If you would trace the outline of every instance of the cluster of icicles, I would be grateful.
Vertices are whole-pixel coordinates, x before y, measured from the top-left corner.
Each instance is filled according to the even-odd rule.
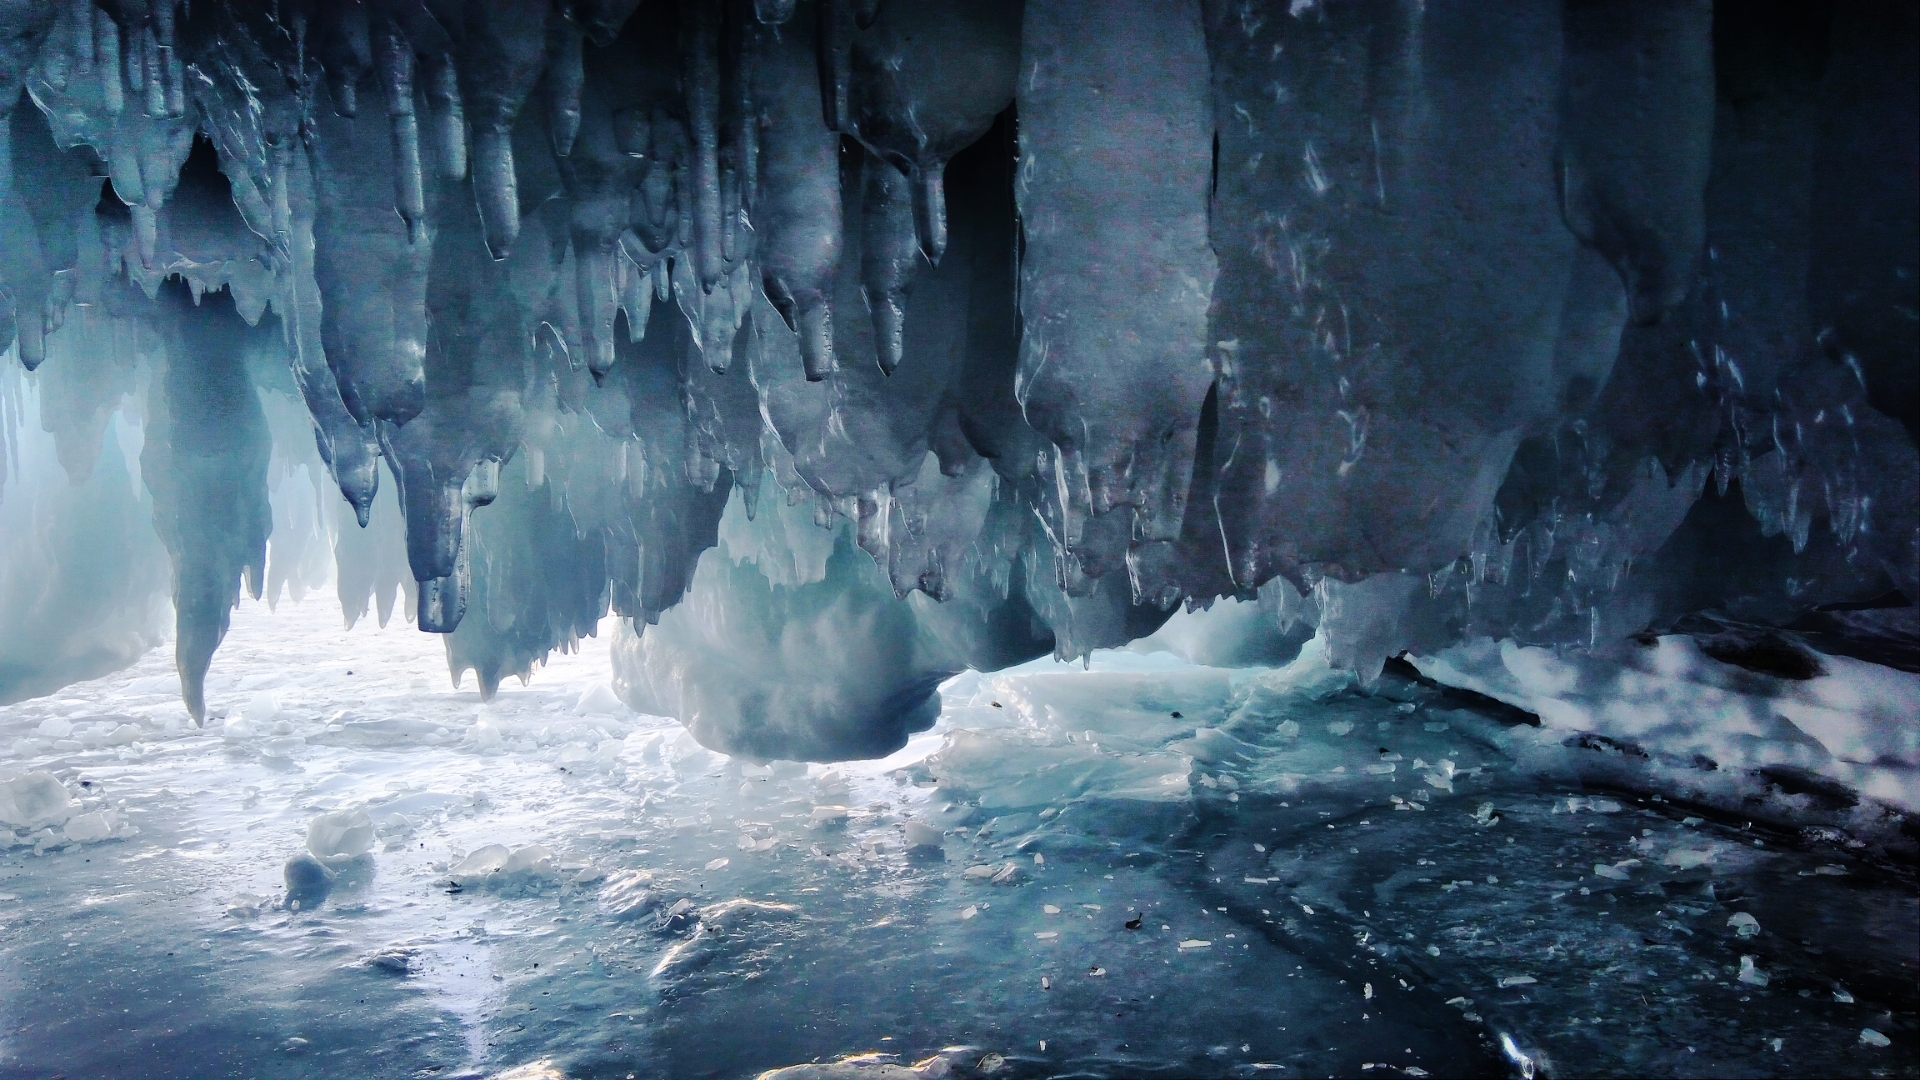
[[[967,581],[1025,606],[1058,652],[1076,654],[1139,634],[1178,602],[1250,595],[1268,581],[1365,583],[1376,653],[1427,624],[1403,611],[1460,577],[1484,620],[1588,640],[1622,573],[1673,536],[1718,460],[1720,482],[1766,473],[1745,495],[1774,533],[1784,512],[1803,548],[1814,489],[1844,472],[1839,593],[1912,585],[1912,498],[1884,497],[1872,522],[1860,446],[1905,470],[1912,443],[1847,381],[1813,379],[1798,408],[1846,407],[1845,431],[1752,467],[1760,433],[1716,434],[1733,381],[1705,361],[1674,374],[1672,356],[1720,356],[1701,269],[1716,104],[1710,4],[1476,5],[1081,0],[44,0],[7,7],[0,75],[12,87],[0,245],[22,362],[36,368],[72,307],[157,330],[155,516],[172,559],[181,667],[191,710],[244,573],[258,581],[269,518],[260,488],[268,435],[249,388],[272,327],[335,483],[365,525],[384,461],[397,486],[421,629],[453,634],[478,589],[497,598],[482,681],[525,667],[613,610],[649,623],[680,600],[736,486],[754,509],[765,475],[824,524],[846,519],[895,589],[948,600]],[[548,496],[478,578],[467,537],[514,462]],[[1589,434],[1587,417],[1684,398],[1703,437],[1677,449],[1671,432]],[[1530,535],[1530,575],[1495,573]]]

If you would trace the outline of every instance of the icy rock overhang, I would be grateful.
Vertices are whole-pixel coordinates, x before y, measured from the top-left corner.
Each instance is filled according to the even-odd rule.
[[[22,366],[1,381],[0,621],[0,700],[43,692],[136,655],[170,597],[183,693],[192,713],[239,589],[280,591],[279,547],[295,534],[331,543],[349,620],[405,591],[421,629],[445,634],[453,673],[474,669],[485,692],[591,632],[608,609],[633,621],[618,662],[629,703],[678,715],[707,744],[762,758],[882,754],[927,720],[943,675],[1120,644],[1153,632],[1173,608],[1234,596],[1317,621],[1334,662],[1370,675],[1386,657],[1475,637],[1596,646],[1706,608],[1778,624],[1820,605],[1920,598],[1916,376],[1916,17],[1911,5],[1867,3],[1782,9],[1661,0],[1516,4],[1174,0],[372,0],[353,3],[24,0],[0,8],[0,269]],[[306,461],[340,491],[323,512],[285,513],[268,493]]]

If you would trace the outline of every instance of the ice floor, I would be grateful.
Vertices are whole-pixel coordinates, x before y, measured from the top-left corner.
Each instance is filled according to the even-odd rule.
[[[448,688],[438,640],[403,626],[340,631],[334,606],[243,604],[209,681],[209,730],[186,730],[166,648],[113,676],[0,710],[0,782],[48,771],[78,800],[63,825],[1,836],[0,1075],[8,1077],[742,1077],[796,1065],[786,1076],[1920,1076],[1914,872],[1851,808],[1812,794],[1701,787],[1603,740],[1569,741],[1467,697],[1392,673],[1365,695],[1306,658],[1289,669],[1227,672],[1127,653],[1103,654],[1089,671],[1047,663],[950,682],[941,723],[888,760],[837,766],[753,765],[706,753],[667,721],[630,714],[607,694],[604,638],[482,704],[473,687]],[[286,872],[319,816],[319,848],[354,848],[362,809],[375,830],[370,851]]]

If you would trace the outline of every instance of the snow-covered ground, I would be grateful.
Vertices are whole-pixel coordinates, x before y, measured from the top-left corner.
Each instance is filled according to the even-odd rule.
[[[439,640],[402,625],[341,631],[337,608],[243,603],[208,683],[209,729],[186,726],[166,648],[111,676],[0,710],[0,813],[28,827],[0,832],[0,1076],[739,1077],[788,1066],[879,1055],[787,1076],[1920,1075],[1912,837],[1884,805],[1575,735],[1391,670],[1365,694],[1309,651],[1289,669],[1220,670],[1125,652],[950,681],[940,722],[887,760],[836,765],[755,764],[708,754],[669,721],[631,714],[609,693],[606,633],[493,699],[447,685]]]

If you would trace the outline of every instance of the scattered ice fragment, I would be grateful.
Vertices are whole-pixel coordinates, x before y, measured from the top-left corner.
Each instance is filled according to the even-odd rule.
[[[94,811],[73,817],[66,824],[64,832],[67,839],[75,843],[91,843],[106,839],[113,834],[113,823],[105,811]]]
[[[991,878],[998,868],[990,864],[977,864],[967,867],[963,872],[963,877],[968,879],[981,880]]]
[[[1058,937],[1058,931],[1043,931],[1039,932],[1035,932],[1034,936],[1038,939],[1043,940],[1050,940]]]
[[[50,772],[36,771],[0,784],[0,823],[23,831],[63,824],[73,815],[76,806],[65,787]]]
[[[72,734],[74,727],[71,722],[59,717],[49,717],[41,722],[36,730],[40,736],[52,738],[66,738]]]
[[[1364,984],[1363,991],[1363,999],[1367,1000],[1371,1000],[1374,995],[1373,985],[1369,982]]]
[[[979,908],[975,905],[969,905],[961,910],[960,917],[963,921],[973,919],[979,912]]]
[[[938,847],[943,844],[944,836],[941,830],[923,822],[910,820],[905,823],[905,841],[908,847]]]
[[[1737,912],[1727,919],[1727,925],[1733,928],[1739,937],[1746,938],[1757,936],[1761,929],[1757,919],[1748,912]]]
[[[406,975],[411,973],[416,950],[405,946],[390,946],[367,957],[364,963],[369,968],[389,974]]]
[[[1061,910],[1059,907],[1051,904],[1045,904],[1043,907],[1043,911],[1048,914],[1059,914]]]
[[[1036,851],[1033,855],[1033,861],[1035,865],[1045,865],[1045,859],[1043,854]]]
[[[1099,966],[1091,966],[1088,972],[1089,977],[1101,977],[1107,975],[1106,968]]]
[[[1752,955],[1741,955],[1740,960],[1740,965],[1737,977],[1739,982],[1760,987],[1768,985],[1769,977],[1755,966],[1756,957]]]
[[[1851,993],[1843,989],[1835,989],[1833,992],[1833,999],[1839,1003],[1853,1003],[1855,999]]]
[[[1683,870],[1696,869],[1712,861],[1714,856],[1713,852],[1706,850],[1677,848],[1669,851],[1662,859],[1663,864]]]
[[[1523,975],[1514,975],[1502,976],[1498,978],[1497,985],[1501,988],[1536,984],[1537,980],[1533,976],[1521,974]]]
[[[1620,881],[1629,880],[1629,875],[1627,871],[1618,867],[1595,863],[1593,873],[1597,876]]]
[[[706,863],[704,869],[707,872],[712,872],[723,868],[729,865],[730,859],[726,857],[719,857]]]
[[[1351,721],[1339,720],[1330,722],[1326,726],[1326,730],[1331,734],[1338,737],[1347,735],[1354,729],[1354,725]]]
[[[1210,940],[1198,939],[1183,939],[1178,944],[1178,948],[1183,950],[1188,949],[1194,949],[1210,947],[1212,943]]]
[[[1858,1039],[1861,1044],[1877,1047],[1886,1047],[1890,1045],[1891,1041],[1888,1036],[1872,1028],[1862,1028]]]
[[[1051,986],[1050,978],[1046,976],[1042,976],[1041,981],[1041,988],[1044,990],[1050,990]]]
[[[843,805],[816,805],[811,812],[810,819],[815,824],[824,824],[844,822],[849,817],[849,809]]]

